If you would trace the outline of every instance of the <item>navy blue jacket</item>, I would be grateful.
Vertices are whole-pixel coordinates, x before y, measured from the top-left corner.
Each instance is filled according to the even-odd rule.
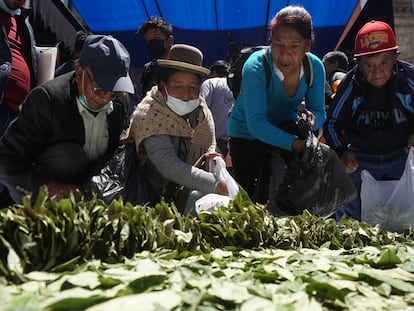
[[[393,75],[387,84],[386,101],[386,110],[376,109],[371,110],[365,105],[367,96],[374,96],[379,90],[375,89],[364,80],[358,66],[354,67],[345,77],[339,85],[334,101],[329,106],[327,119],[324,129],[324,135],[328,144],[341,156],[347,150],[356,151],[361,153],[382,155],[406,147],[409,135],[414,133],[414,108],[413,104],[414,92],[414,65],[397,59]]]

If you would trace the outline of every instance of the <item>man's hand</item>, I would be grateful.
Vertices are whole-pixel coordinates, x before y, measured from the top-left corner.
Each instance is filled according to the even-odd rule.
[[[54,181],[49,181],[47,184],[48,191],[49,195],[49,197],[55,201],[59,201],[64,198],[68,198],[71,191],[73,191],[77,189],[76,185],[70,184],[65,184]]]
[[[406,148],[405,149],[407,153],[408,153],[411,147],[414,146],[414,134],[411,134],[408,139]]]
[[[342,162],[344,166],[346,173],[352,173],[356,171],[359,165],[358,164],[352,151],[345,151],[342,156],[341,159]]]

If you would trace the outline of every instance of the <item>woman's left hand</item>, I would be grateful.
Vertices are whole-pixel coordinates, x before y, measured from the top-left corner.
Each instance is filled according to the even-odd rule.
[[[213,153],[206,153],[205,156],[204,170],[209,171],[210,171],[210,161],[213,161],[214,157],[219,156],[223,158],[223,155],[219,153],[215,152],[211,152]]]
[[[310,111],[307,111],[306,114],[303,115],[302,118],[309,121],[311,126],[311,128],[313,131],[316,127],[316,118],[314,114]]]

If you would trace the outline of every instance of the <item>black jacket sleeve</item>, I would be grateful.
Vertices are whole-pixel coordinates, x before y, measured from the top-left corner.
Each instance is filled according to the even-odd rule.
[[[52,122],[51,118],[50,99],[44,88],[36,88],[28,97],[18,118],[14,120],[0,140],[0,179],[9,189],[11,196],[15,201],[20,202],[23,195],[27,192],[31,192],[47,181],[46,178],[42,176],[34,169],[38,155],[47,142],[51,127]]]

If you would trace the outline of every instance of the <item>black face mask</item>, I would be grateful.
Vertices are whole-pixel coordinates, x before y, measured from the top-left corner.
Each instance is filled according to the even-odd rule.
[[[166,51],[166,50],[164,47],[164,41],[166,41],[161,39],[159,40],[149,40],[147,44],[147,48],[150,54],[156,59],[160,58]]]

